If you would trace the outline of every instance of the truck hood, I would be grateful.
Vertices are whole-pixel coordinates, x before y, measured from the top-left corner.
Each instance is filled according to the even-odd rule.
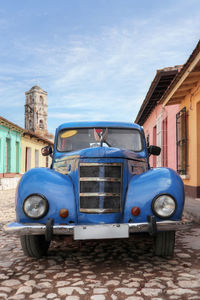
[[[144,149],[142,152],[134,152],[132,151],[115,148],[109,147],[94,147],[96,148],[92,148],[80,149],[82,150],[66,153],[59,153],[57,152],[54,158],[56,160],[63,159],[65,156],[66,160],[68,158],[74,157],[83,158],[122,158],[136,160],[143,160],[145,159],[147,155]]]

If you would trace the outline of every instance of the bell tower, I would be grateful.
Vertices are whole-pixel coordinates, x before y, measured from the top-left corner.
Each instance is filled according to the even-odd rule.
[[[45,135],[48,134],[47,125],[47,120],[48,116],[47,109],[47,92],[43,91],[39,86],[35,85],[29,91],[25,92],[26,99],[25,100],[25,129],[32,131],[33,131],[37,134],[41,135]]]

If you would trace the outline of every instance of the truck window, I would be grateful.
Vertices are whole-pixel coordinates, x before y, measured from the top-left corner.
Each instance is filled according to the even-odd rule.
[[[136,129],[112,128],[80,128],[76,129],[65,129],[60,131],[58,135],[57,144],[57,150],[60,152],[67,152],[74,151],[86,148],[100,147],[101,145],[104,147],[111,147],[133,151],[138,152],[143,150],[143,144],[141,135],[140,131]]]

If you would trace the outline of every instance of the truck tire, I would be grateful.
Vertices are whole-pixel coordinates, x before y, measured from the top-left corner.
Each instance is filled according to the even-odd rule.
[[[22,235],[24,236],[20,236],[21,245],[25,255],[33,257],[39,258],[43,256],[47,253],[50,243],[45,240],[45,236],[43,235]]]
[[[175,242],[175,231],[168,231],[166,232],[157,232],[157,234],[154,239],[154,245],[155,255],[166,257],[164,256],[173,256],[174,252]]]

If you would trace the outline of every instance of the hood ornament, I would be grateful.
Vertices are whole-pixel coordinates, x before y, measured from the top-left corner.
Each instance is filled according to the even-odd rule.
[[[107,127],[103,133],[103,129],[98,129],[94,128],[94,136],[96,141],[101,143],[101,148],[103,144],[103,143],[106,139],[108,135],[108,129]]]

